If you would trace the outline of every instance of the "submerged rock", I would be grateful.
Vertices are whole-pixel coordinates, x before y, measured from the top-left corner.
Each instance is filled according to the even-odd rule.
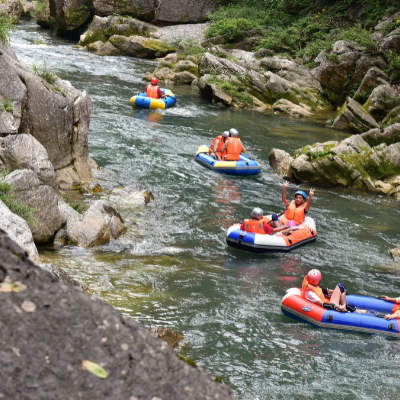
[[[135,186],[128,186],[126,187],[116,188],[112,190],[108,193],[110,201],[122,205],[146,205],[152,200],[154,200],[154,195],[148,191],[142,190]]]
[[[63,400],[83,398],[125,400],[129,399],[200,400],[235,400],[228,387],[218,382],[201,368],[194,368],[181,361],[167,343],[153,337],[135,321],[121,314],[94,296],[90,296],[74,287],[62,284],[50,273],[33,264],[22,249],[7,237],[5,233],[0,232],[0,282],[19,283],[23,289],[18,292],[0,292],[0,312],[2,316],[0,343],[3,361],[0,367],[3,378],[0,393],[6,400],[18,398]],[[101,379],[82,368],[81,360],[87,360],[100,364],[108,374],[107,379]],[[41,382],[33,390],[31,382]]]
[[[153,337],[159,338],[167,342],[171,347],[179,352],[183,351],[183,350],[189,346],[189,342],[184,339],[183,335],[176,332],[168,328],[160,327],[151,327],[149,331]]]
[[[394,261],[400,263],[400,248],[395,248],[397,249],[392,249],[391,248],[390,253]]]

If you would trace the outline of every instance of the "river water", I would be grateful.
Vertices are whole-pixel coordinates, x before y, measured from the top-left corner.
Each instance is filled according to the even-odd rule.
[[[270,148],[279,148],[289,151],[320,141],[344,139],[348,134],[327,129],[322,122],[326,115],[313,122],[279,117],[266,113],[221,109],[200,98],[196,91],[186,86],[170,86],[181,102],[177,107],[161,112],[131,109],[128,98],[144,89],[143,74],[156,68],[156,62],[124,57],[100,57],[74,49],[72,42],[54,36],[27,20],[12,35],[12,44],[20,60],[27,65],[43,66],[44,60],[52,71],[90,95],[94,106],[89,138],[90,154],[103,169],[98,179],[106,190],[123,185],[134,184],[153,192],[155,200],[146,207],[121,209],[129,231],[123,238],[94,249],[67,247],[60,249],[40,248],[42,259],[64,266],[73,277],[87,286],[112,306],[146,326],[165,326],[182,333],[190,343],[187,356],[229,385],[239,400],[294,399],[397,399],[400,385],[398,366],[400,355],[398,342],[381,337],[314,329],[282,315],[279,302],[287,288],[298,286],[309,269],[318,268],[323,272],[323,284],[331,288],[342,281],[351,293],[400,296],[400,270],[391,260],[388,251],[400,244],[400,206],[393,198],[357,191],[317,187],[310,212],[317,224],[318,241],[286,254],[255,255],[228,248],[225,242],[225,230],[233,223],[248,217],[255,206],[260,206],[266,213],[283,211],[281,192],[283,180],[272,172],[267,161]],[[263,165],[259,176],[246,178],[223,176],[205,169],[192,160],[198,146],[209,142],[221,132],[232,127],[237,128],[246,147],[265,149],[253,156]],[[288,189],[288,198],[298,187],[291,184]],[[36,39],[48,45],[30,45]],[[307,193],[310,186],[300,185]]]

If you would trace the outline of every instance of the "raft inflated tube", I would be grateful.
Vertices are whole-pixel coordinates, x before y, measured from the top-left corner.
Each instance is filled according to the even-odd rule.
[[[159,109],[163,110],[168,108],[172,106],[176,103],[176,99],[174,95],[171,90],[167,89],[162,89],[161,87],[161,91],[168,96],[172,96],[167,98],[157,99],[147,97],[145,92],[138,95],[134,96],[130,99],[130,104],[139,108],[148,109]]]
[[[240,229],[240,224],[233,225],[232,227],[228,228],[226,235],[226,241],[229,246],[243,250],[255,253],[280,252],[287,252],[302,245],[315,241],[317,238],[316,226],[314,221],[311,217],[306,217],[302,224],[295,230],[286,235],[280,234],[270,235],[266,235],[247,232]],[[267,216],[263,218],[267,221],[271,221],[271,216]]]
[[[387,301],[365,296],[351,295],[346,295],[346,302],[352,302],[358,309],[369,310],[375,310],[365,314],[353,313],[344,313],[326,309],[301,297],[301,288],[292,288],[287,291],[282,300],[281,307],[283,314],[287,316],[311,324],[313,327],[361,333],[382,335],[393,338],[400,339],[400,319],[385,320],[382,316],[386,314],[392,314],[393,308],[393,303]]]
[[[196,162],[211,170],[222,173],[232,175],[242,176],[255,175],[260,172],[260,164],[254,160],[251,159],[245,155],[240,154],[240,161],[220,161],[215,159],[210,155],[208,153],[210,148],[206,145],[201,145],[198,149],[194,158]]]

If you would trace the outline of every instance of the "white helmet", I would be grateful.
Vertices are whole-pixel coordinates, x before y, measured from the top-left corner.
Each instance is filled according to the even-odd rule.
[[[224,131],[222,135],[224,138],[228,138],[229,136],[229,131]]]
[[[229,132],[231,136],[232,137],[238,137],[239,133],[236,129],[232,128],[232,130],[231,128]]]
[[[257,207],[258,208],[254,208],[251,214],[251,217],[256,219],[259,220],[263,218],[263,211],[262,209]]]

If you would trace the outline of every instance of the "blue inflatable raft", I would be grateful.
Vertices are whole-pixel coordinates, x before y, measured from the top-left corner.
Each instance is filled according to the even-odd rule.
[[[161,91],[169,97],[167,97],[160,99],[156,99],[147,97],[145,92],[138,94],[140,95],[133,96],[130,100],[130,104],[139,108],[148,109],[159,109],[163,110],[168,108],[172,106],[176,103],[176,99],[173,93],[168,89],[162,89],[161,87]]]
[[[367,310],[367,313],[345,313],[326,309],[311,302],[301,296],[301,289],[297,288],[290,288],[282,299],[281,308],[284,315],[309,323],[315,327],[362,333],[383,335],[393,338],[400,339],[400,319],[387,320],[382,317],[387,314],[392,314],[394,304],[387,301],[365,296],[351,295],[346,296],[346,300],[355,304],[358,310]]]
[[[208,154],[209,147],[205,145],[201,145],[198,149],[194,158],[196,162],[197,162],[205,167],[217,172],[233,175],[242,176],[255,175],[260,172],[260,164],[245,155],[240,155],[240,161],[218,161]]]

